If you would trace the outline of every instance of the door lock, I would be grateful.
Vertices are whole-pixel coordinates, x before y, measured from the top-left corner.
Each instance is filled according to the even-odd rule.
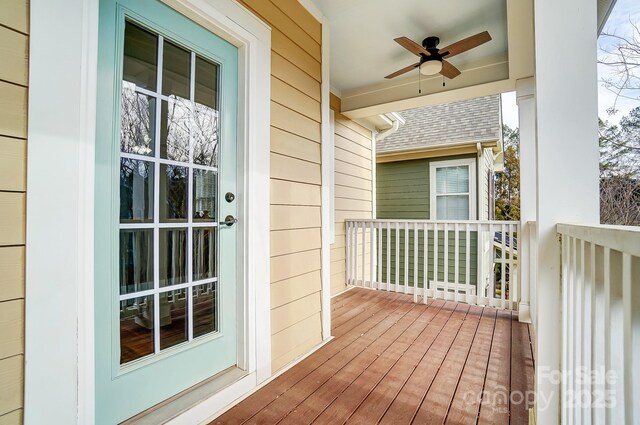
[[[229,227],[238,222],[238,220],[234,217],[232,215],[228,215],[224,218],[226,219],[218,224],[223,225],[229,226]]]
[[[225,200],[229,203],[233,202],[235,198],[235,195],[231,192],[227,192],[225,195]]]

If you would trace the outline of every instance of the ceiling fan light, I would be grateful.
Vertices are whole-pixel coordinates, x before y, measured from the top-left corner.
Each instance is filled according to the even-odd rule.
[[[428,75],[426,76],[438,74],[442,69],[442,62],[439,60],[431,60],[425,62],[420,65],[420,73],[423,75]]]

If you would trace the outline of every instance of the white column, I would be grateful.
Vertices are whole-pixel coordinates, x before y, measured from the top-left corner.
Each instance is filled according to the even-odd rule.
[[[536,297],[537,301],[537,350],[536,377],[537,401],[536,406],[537,424],[554,424],[560,422],[561,403],[559,382],[549,378],[549,371],[560,371],[562,334],[561,317],[561,250],[555,225],[560,222],[595,224],[599,221],[598,136],[597,120],[596,23],[596,2],[580,0],[535,0],[535,55],[537,135],[537,207],[538,251]]]
[[[521,322],[531,323],[532,315],[535,319],[534,303],[535,297],[535,263],[531,251],[531,230],[536,228],[533,222],[537,220],[536,207],[536,169],[537,165],[536,154],[536,118],[534,93],[535,89],[535,79],[531,77],[516,81],[516,98],[518,107],[520,147],[520,213],[521,229],[519,237],[519,247],[521,282],[521,288],[519,308],[519,318]]]

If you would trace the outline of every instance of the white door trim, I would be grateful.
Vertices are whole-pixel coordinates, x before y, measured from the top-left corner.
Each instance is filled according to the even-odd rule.
[[[68,0],[62,8],[46,0],[31,0],[31,15],[29,96],[25,338],[25,424],[57,423],[74,424],[90,424],[95,422],[93,249],[94,243],[94,223],[95,129],[99,0]],[[271,376],[271,354],[269,266],[269,174],[270,70],[271,35],[269,28],[249,11],[232,0],[217,0],[214,5],[206,0],[166,0],[172,5],[239,48],[240,87],[238,140],[244,140],[243,186],[245,193],[239,216],[246,224],[243,237],[245,266],[241,272],[245,282],[245,302],[240,310],[247,313],[238,319],[247,336],[246,344],[240,344],[247,355],[238,362],[249,374],[206,402],[207,411],[222,406]]]

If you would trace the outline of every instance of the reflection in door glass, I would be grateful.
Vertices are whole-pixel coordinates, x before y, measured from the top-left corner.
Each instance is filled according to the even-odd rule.
[[[144,297],[136,298],[125,300],[120,302],[120,362],[123,364],[146,356],[154,353],[154,322],[153,318],[154,310],[153,296],[148,296]]]
[[[123,75],[120,106],[120,266],[119,270],[120,348],[120,363],[124,364],[217,332],[220,328],[217,254],[218,250],[217,211],[218,200],[219,128],[219,65],[131,22],[127,22],[125,27]]]
[[[160,236],[159,247],[159,268],[160,270],[159,283],[161,287],[185,283],[187,280],[187,233],[186,229],[159,229]]]
[[[127,21],[125,25],[125,35],[123,69],[123,79],[139,87],[155,91],[157,78],[157,49],[158,37],[146,30],[132,23]]]
[[[154,166],[152,162],[136,160],[128,158],[121,158],[120,173],[120,219],[122,223],[140,223],[153,221],[153,194]]]
[[[188,308],[187,289],[180,289],[159,294],[160,325],[160,348],[165,349],[188,340]]]
[[[165,40],[163,48],[164,54],[163,56],[162,93],[167,96],[173,95],[186,99],[190,98],[190,85],[191,53],[170,42]]]
[[[193,182],[193,220],[199,222],[215,221],[217,216],[216,212],[217,176],[217,172],[198,169],[194,169]]]
[[[218,330],[217,325],[218,321],[216,305],[216,292],[217,282],[208,283],[208,284],[193,286],[193,307],[194,311],[193,332],[195,338]]]
[[[193,232],[193,280],[201,280],[213,278],[216,274],[215,266],[216,262],[216,228],[196,228]]]
[[[134,229],[130,230],[120,230],[120,269],[119,278],[121,295],[134,293],[148,290],[153,288],[153,233],[151,229]]]
[[[186,99],[171,96],[168,100],[163,100],[161,110],[161,131],[160,150],[161,158],[182,162],[189,162],[189,150],[193,119],[192,118],[193,109],[192,102]]]
[[[187,188],[188,182],[188,168],[180,166],[161,164],[160,169],[160,222],[179,222],[186,221],[187,215],[187,200],[188,192]]]
[[[123,81],[121,105],[121,122],[120,135],[121,151],[123,152],[149,156],[153,156],[154,152],[155,110],[156,106],[156,99],[152,97],[139,93],[135,93],[135,85]]]

